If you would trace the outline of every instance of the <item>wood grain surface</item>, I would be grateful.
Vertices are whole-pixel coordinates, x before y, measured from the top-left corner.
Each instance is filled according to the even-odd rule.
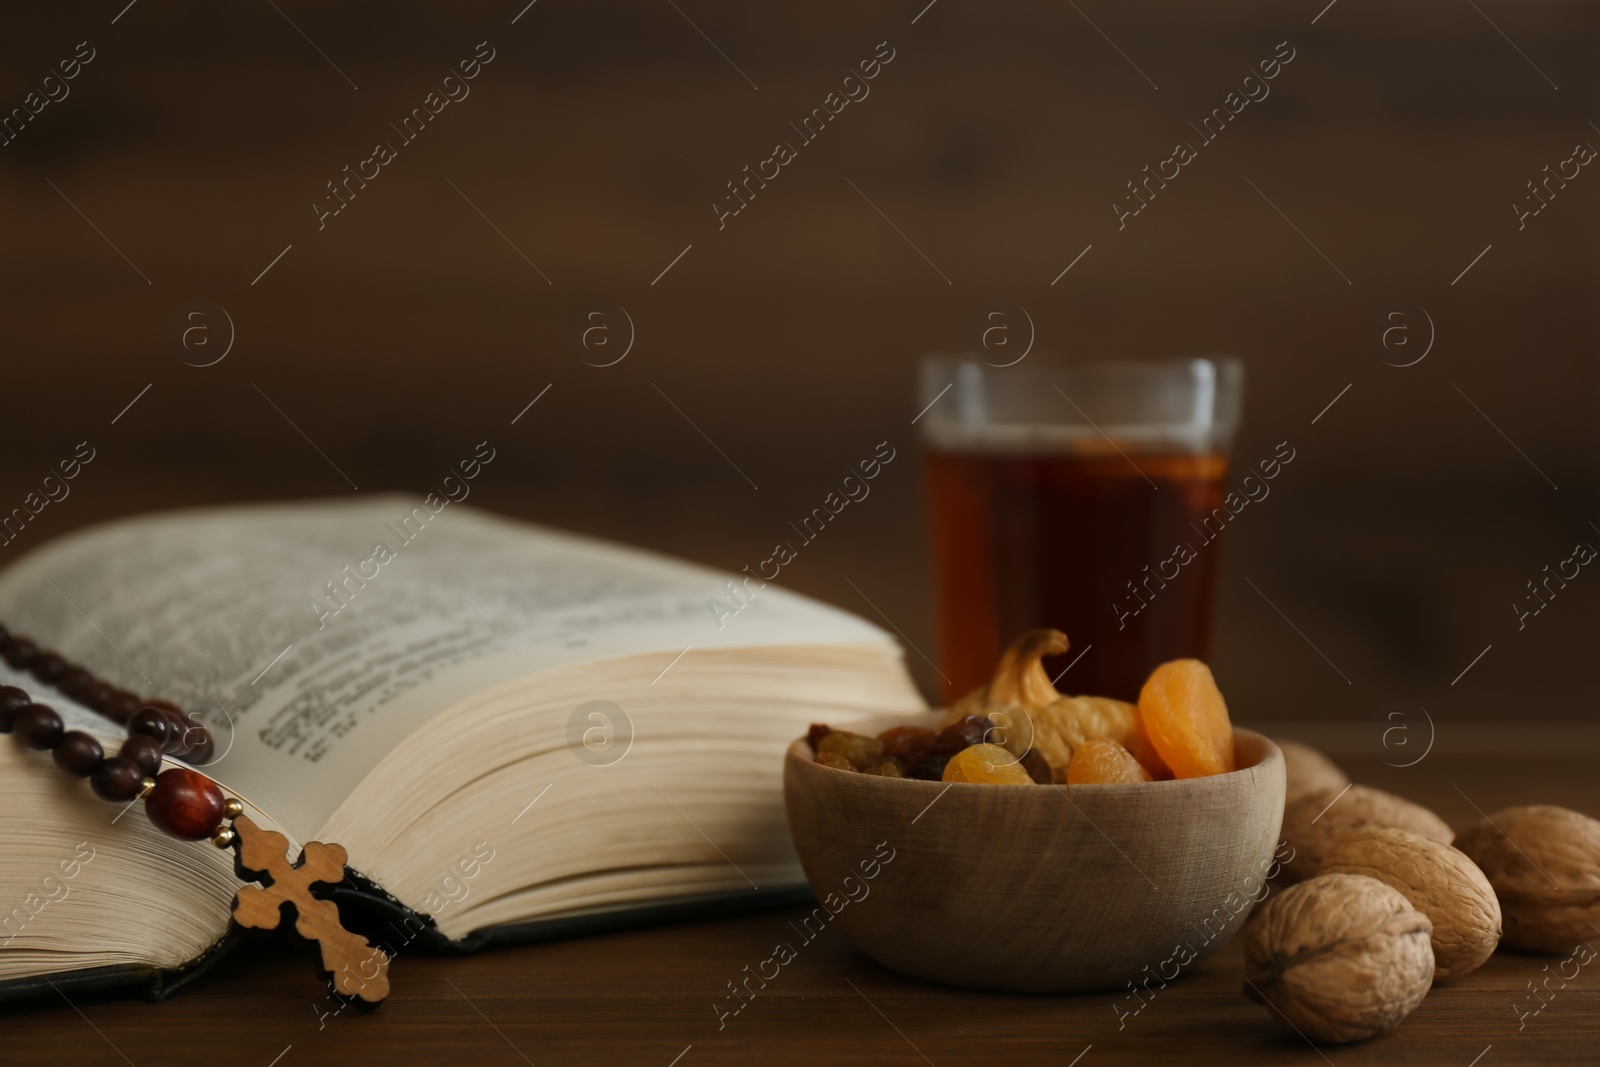
[[[375,1014],[323,1015],[336,1007],[308,977],[306,958],[288,946],[235,960],[210,981],[164,1005],[83,1001],[5,1018],[4,1062],[34,1065],[227,1063],[232,1067],[362,1063],[510,1065],[625,1064],[653,1065],[878,1063],[883,1065],[1030,1064],[1088,1067],[1170,1061],[1202,1064],[1345,1065],[1593,1064],[1600,1041],[1600,972],[1588,968],[1538,1006],[1528,990],[1562,959],[1498,952],[1483,969],[1436,989],[1399,1029],[1367,1043],[1318,1050],[1278,1028],[1241,993],[1241,960],[1237,940],[1125,1017],[1133,1004],[1114,995],[1047,996],[972,993],[904,978],[866,959],[833,929],[817,937],[735,1016],[718,1021],[728,985],[767,958],[803,910],[641,931],[453,959],[400,955],[391,970],[395,993]],[[1479,756],[1435,752],[1413,768],[1387,767],[1375,754],[1340,758],[1357,779],[1426,802],[1457,827],[1510,804],[1545,801],[1600,813],[1592,738],[1561,753]]]

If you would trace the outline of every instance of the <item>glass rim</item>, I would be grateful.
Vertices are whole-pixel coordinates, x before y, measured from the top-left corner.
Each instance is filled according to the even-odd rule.
[[[1063,362],[1037,360],[1027,366],[996,364],[976,354],[935,354],[919,359],[920,412],[915,419],[924,442],[942,450],[1023,453],[1097,450],[1107,445],[1148,450],[1227,451],[1240,421],[1245,364],[1237,357],[1219,354]]]

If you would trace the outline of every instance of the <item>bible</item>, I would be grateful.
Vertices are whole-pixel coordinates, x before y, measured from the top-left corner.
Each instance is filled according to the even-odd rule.
[[[783,749],[811,723],[926,710],[891,636],[852,614],[781,589],[748,572],[735,575],[500,517],[446,499],[387,495],[342,502],[279,503],[165,513],[115,521],[46,544],[0,570],[0,621],[127,691],[177,702],[214,735],[214,755],[199,770],[243,802],[250,821],[285,835],[295,855],[310,840],[337,842],[349,852],[345,879],[328,896],[389,914],[373,940],[392,956],[413,938],[451,952],[805,898],[805,884],[785,826],[780,780]],[[137,803],[109,806],[39,753],[0,743],[0,997],[60,989],[127,988],[159,1000],[233,945],[229,911],[238,886],[231,851],[162,835]],[[114,750],[123,736],[115,724],[2,663],[0,684],[17,685]]]

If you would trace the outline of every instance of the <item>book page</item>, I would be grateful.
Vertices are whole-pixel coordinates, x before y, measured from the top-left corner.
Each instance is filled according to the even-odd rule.
[[[497,517],[465,505],[393,495],[332,504],[290,503],[158,514],[94,528],[44,546],[0,572],[0,621],[133,693],[174,700],[216,733],[219,758],[206,767],[308,839],[380,758],[427,718],[485,688],[522,677],[538,685],[548,671],[614,656],[660,651],[663,669],[686,648],[890,641],[886,634],[855,616],[771,586],[709,569]]]

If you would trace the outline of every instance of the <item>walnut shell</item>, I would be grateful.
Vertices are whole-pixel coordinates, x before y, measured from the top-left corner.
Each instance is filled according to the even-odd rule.
[[[1600,821],[1563,807],[1541,805],[1510,808],[1494,814],[1462,834],[1459,847],[1480,866],[1497,894],[1504,914],[1504,942],[1512,947],[1560,954],[1594,938],[1600,919]]]
[[[1308,793],[1330,788],[1336,791],[1349,784],[1350,780],[1343,770],[1321,752],[1309,746],[1293,741],[1275,739],[1284,757],[1286,777],[1286,798],[1290,800]]]
[[[1345,789],[1325,789],[1303,795],[1287,802],[1282,825],[1282,836],[1295,852],[1284,864],[1286,878],[1292,882],[1312,877],[1319,871],[1328,851],[1336,841],[1353,831],[1370,827],[1390,827],[1408,830],[1448,845],[1455,838],[1452,828],[1430,810],[1390,793],[1364,786],[1353,785]]]
[[[1413,906],[1428,916],[1433,925],[1432,944],[1435,962],[1434,982],[1468,973],[1485,963],[1497,946],[1502,935],[1502,910],[1488,879],[1466,854],[1448,845],[1402,829],[1370,828],[1345,835],[1329,849],[1321,873],[1357,874],[1375,878],[1401,892]]]
[[[1423,999],[1430,988],[1435,965],[1430,940],[1433,925],[1425,914],[1413,907],[1399,891],[1375,879],[1359,875],[1329,873],[1292,887],[1273,897],[1246,931],[1244,994],[1267,1005],[1277,1020],[1312,1040],[1339,1044],[1367,1038],[1398,1025]]]

